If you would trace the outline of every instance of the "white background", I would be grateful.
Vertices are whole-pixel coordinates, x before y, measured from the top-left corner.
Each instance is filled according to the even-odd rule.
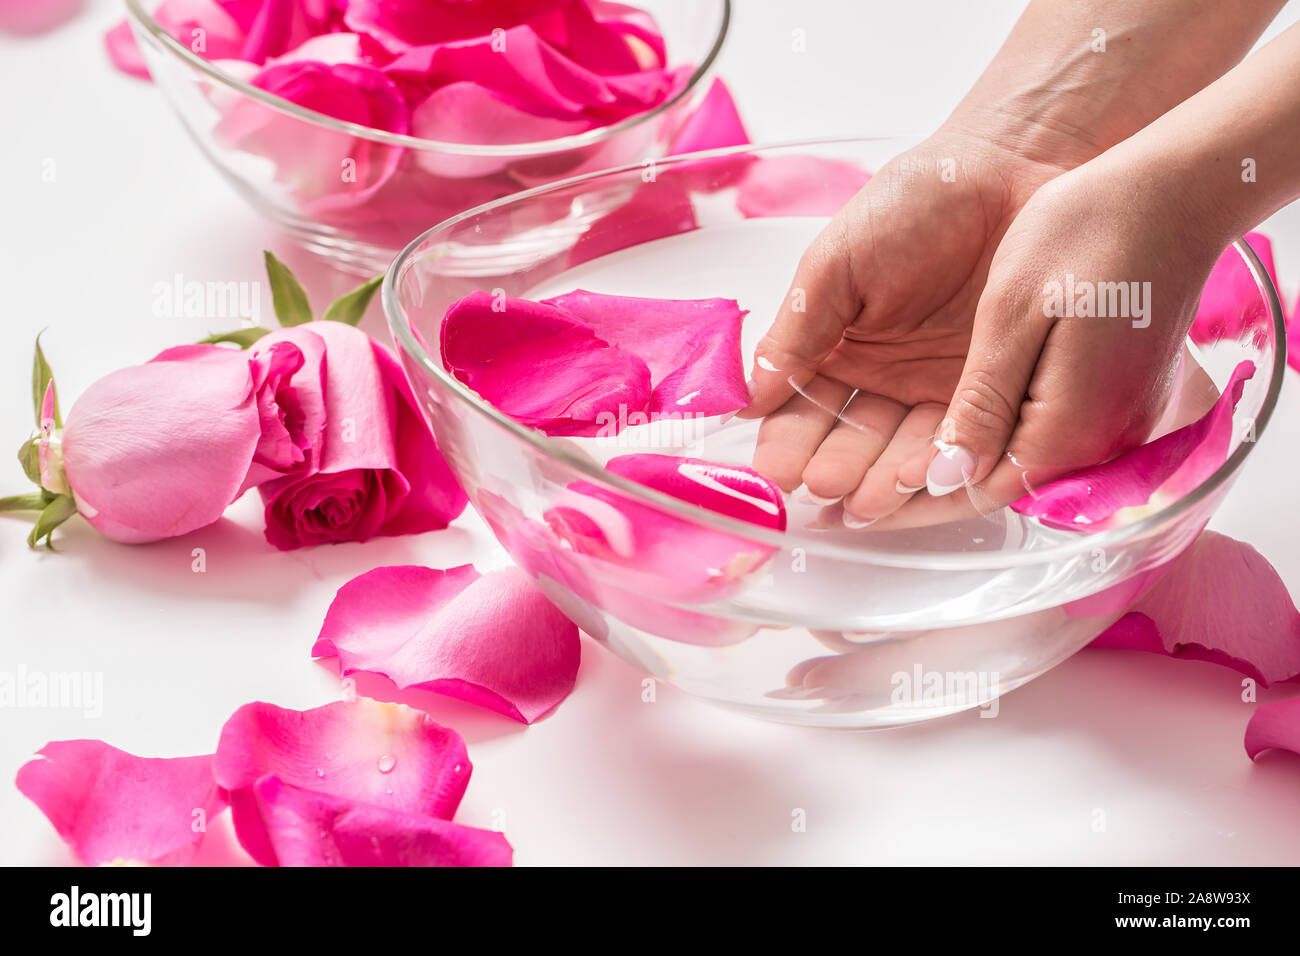
[[[1300,758],[1274,753],[1252,766],[1241,746],[1252,705],[1240,701],[1240,676],[1231,670],[1137,653],[1086,651],[1003,700],[996,720],[967,715],[886,733],[850,734],[771,726],[719,711],[662,686],[655,704],[641,703],[641,674],[587,641],[577,690],[552,717],[529,729],[455,701],[424,695],[419,702],[466,737],[476,769],[458,820],[485,827],[501,819],[521,864],[626,863],[1178,863],[1271,864],[1300,862]],[[0,670],[102,671],[106,677],[103,718],[47,709],[0,710],[0,864],[72,862],[44,817],[11,784],[21,763],[48,740],[93,736],[140,755],[211,753],[224,718],[251,699],[306,709],[339,696],[333,663],[313,664],[308,652],[334,590],[352,576],[379,564],[495,561],[496,548],[470,515],[446,532],[280,554],[262,542],[259,504],[249,495],[219,525],[181,541],[140,548],[114,546],[74,518],[59,535],[60,553],[27,551],[24,521],[0,517]],[[156,89],[110,68],[100,37],[120,14],[117,2],[91,0],[65,24],[36,37],[15,36],[0,23],[0,322],[0,448],[17,448],[30,428],[30,344],[40,328],[67,407],[91,380],[211,331],[203,321],[152,317],[152,285],[180,273],[188,280],[260,280],[260,251],[269,245],[303,268],[318,304],[348,284],[311,267],[235,196],[186,138]],[[721,65],[756,141],[857,134],[925,133],[942,120],[999,45],[1022,4],[741,0]],[[1290,372],[1276,419],[1212,526],[1257,546],[1300,595],[1296,430],[1300,415],[1300,376]],[[1271,223],[1285,290],[1293,301],[1300,278],[1300,211],[1293,207]],[[226,823],[210,832],[204,861],[239,859]],[[0,493],[24,492],[26,481],[6,450],[0,461]],[[191,573],[193,547],[207,549],[207,574]],[[807,53],[791,52],[793,29],[806,30]],[[790,828],[794,810],[806,810],[807,832]],[[47,159],[54,161],[55,182],[41,180]],[[385,335],[373,313],[366,327]]]

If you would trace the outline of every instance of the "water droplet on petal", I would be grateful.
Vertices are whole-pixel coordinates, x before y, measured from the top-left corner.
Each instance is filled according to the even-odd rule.
[[[325,774],[323,770],[318,767],[315,771],[316,776],[319,778],[323,778]]]
[[[386,754],[378,757],[377,766],[380,773],[390,773],[394,768],[396,763],[395,758]]]

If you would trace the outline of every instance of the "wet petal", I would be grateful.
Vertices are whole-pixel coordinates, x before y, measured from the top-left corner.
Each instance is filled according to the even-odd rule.
[[[572,552],[598,564],[595,574],[601,585],[632,593],[653,594],[658,601],[689,603],[721,599],[768,560],[775,549],[740,536],[708,528],[627,499],[623,495],[588,482],[574,482],[544,516],[553,531]],[[750,469],[667,455],[634,454],[610,459],[607,470],[695,505],[774,530],[784,530],[786,518],[782,494],[776,486]],[[710,628],[692,628],[708,637]],[[593,603],[602,604],[599,593]]]
[[[654,415],[673,414],[709,416],[730,413],[746,406],[749,401],[740,347],[741,326],[746,312],[732,299],[676,300],[607,295],[578,290],[541,302],[554,306],[589,327],[599,339],[641,358],[649,368],[653,392],[646,410]]]
[[[644,409],[650,398],[650,373],[643,359],[598,337],[590,327],[550,305],[507,297],[498,309],[497,300],[486,292],[475,292],[450,306],[440,330],[443,366],[500,411],[519,422],[552,435],[597,435],[603,417],[617,422],[619,409]]]
[[[1212,409],[1199,420],[1101,464],[1048,483],[1010,505],[1015,511],[1035,517],[1050,527],[1071,530],[1098,530],[1138,519],[1161,508],[1195,488],[1226,461],[1233,445],[1234,429],[1233,413],[1245,386],[1256,370],[1253,363],[1245,360],[1236,367],[1226,388]]]
[[[258,779],[253,788],[257,808],[267,832],[277,866],[511,866],[512,848],[501,833],[464,826],[443,819],[391,810],[287,784],[272,774]]]
[[[392,811],[451,819],[463,795],[472,770],[463,740],[455,732],[438,724],[419,711],[399,705],[359,698],[354,701],[333,703],[306,711],[289,710],[266,703],[252,703],[238,709],[223,727],[214,763],[216,781],[229,792],[236,832],[243,847],[259,862],[271,866],[276,857],[264,822],[258,811],[253,787],[261,777],[271,773],[287,784]]]
[[[1167,566],[1147,592],[1132,604],[1129,611],[1089,646],[1150,651],[1185,659],[1202,660],[1228,666],[1267,685],[1300,675],[1300,616],[1286,587],[1271,564],[1249,545],[1213,531],[1204,531],[1191,546]]]
[[[316,657],[338,656],[342,674],[369,671],[390,678],[400,688],[422,688],[477,704],[529,724],[556,707],[574,687],[580,656],[578,629],[552,604],[523,571],[513,567],[481,575],[470,565],[444,570],[412,566],[380,567],[351,580],[340,589],[328,611],[312,653]]]
[[[1203,289],[1195,318],[1188,334],[1197,344],[1237,338],[1258,328],[1267,315],[1267,310],[1254,279],[1244,261],[1234,248],[1229,247],[1220,255]],[[1270,239],[1262,234],[1253,232],[1242,237],[1259,257],[1276,287],[1277,277]]]
[[[40,756],[19,768],[16,787],[39,807],[84,865],[92,866],[119,861],[173,865],[186,862],[202,841],[207,822],[226,806],[213,775],[213,757],[140,758],[97,740],[69,740],[49,743],[38,752]]]

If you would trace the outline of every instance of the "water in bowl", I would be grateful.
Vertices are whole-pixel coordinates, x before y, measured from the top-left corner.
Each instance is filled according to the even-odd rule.
[[[809,529],[819,508],[789,499],[789,544],[724,601],[690,611],[737,623],[751,636],[722,646],[702,646],[696,637],[647,632],[566,594],[559,595],[590,633],[659,677],[700,696],[777,720],[830,726],[877,727],[925,719],[974,707],[995,712],[997,697],[1077,651],[1118,617],[1127,601],[1123,581],[1178,552],[1198,529],[1194,524],[1139,551],[1078,550],[1078,533],[1052,529],[1003,507],[969,520],[931,527],[887,532]],[[788,290],[793,266],[825,221],[811,217],[735,221],[636,246],[569,269],[524,294],[534,299],[582,288],[600,293],[663,298],[735,298],[748,313],[742,335],[746,366]],[[735,419],[724,425],[715,417],[702,421],[665,421],[628,427],[615,437],[571,439],[598,461],[635,452],[673,454],[749,466],[759,425]]]

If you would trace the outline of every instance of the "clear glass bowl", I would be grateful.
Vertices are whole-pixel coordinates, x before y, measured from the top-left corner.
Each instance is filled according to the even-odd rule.
[[[644,0],[637,5],[654,15],[664,37],[670,64],[695,67],[683,89],[654,109],[607,126],[552,140],[504,145],[441,142],[393,133],[336,119],[249,85],[256,68],[233,61],[209,62],[167,34],[139,0],[126,0],[133,32],[152,77],[204,153],[249,202],[308,249],[349,270],[369,275],[385,269],[399,249],[431,224],[461,211],[520,190],[593,170],[662,156],[681,124],[699,102],[730,23],[730,0]]]
[[[412,242],[391,265],[384,283],[382,301],[406,371],[444,453],[472,500],[507,550],[590,635],[647,672],[703,698],[767,718],[808,725],[871,728],[931,718],[986,704],[1074,654],[1120,616],[1142,583],[1191,543],[1207,522],[1271,416],[1285,366],[1282,315],[1276,292],[1251,250],[1235,246],[1255,278],[1259,297],[1232,336],[1198,345],[1200,362],[1219,387],[1245,358],[1258,367],[1237,405],[1235,439],[1228,460],[1194,491],[1133,523],[1091,534],[1053,530],[1007,509],[977,519],[929,528],[875,533],[809,530],[810,507],[789,501],[789,530],[779,534],[699,508],[605,472],[603,461],[633,451],[667,451],[724,463],[749,465],[758,424],[738,420],[693,422],[690,435],[646,437],[633,428],[606,439],[554,438],[520,426],[493,409],[445,371],[435,347],[446,308],[473,290],[536,298],[580,288],[614,294],[687,298],[734,297],[749,311],[743,337],[746,363],[785,293],[799,253],[826,219],[811,215],[746,218],[737,186],[753,163],[808,157],[875,169],[912,143],[880,139],[724,150],[664,160],[649,183],[640,164],[574,178],[474,209],[441,223]],[[565,502],[574,483],[585,483],[622,511],[678,523],[685,532],[731,536],[767,558],[759,567],[713,586],[683,586],[684,574],[580,554],[548,531],[547,513]],[[803,182],[794,213],[828,211],[841,201],[829,177]],[[692,555],[684,548],[681,563],[689,571]]]

